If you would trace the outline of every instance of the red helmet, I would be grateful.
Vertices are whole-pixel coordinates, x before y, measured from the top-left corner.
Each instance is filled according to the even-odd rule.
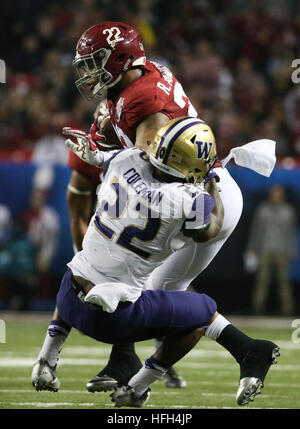
[[[73,64],[76,68],[80,77],[75,83],[80,93],[89,100],[93,98],[103,99],[107,97],[107,90],[117,84],[127,70],[133,67],[145,65],[146,59],[142,42],[140,36],[136,30],[127,24],[119,22],[104,22],[96,25],[85,31],[79,40],[76,49],[76,55]]]

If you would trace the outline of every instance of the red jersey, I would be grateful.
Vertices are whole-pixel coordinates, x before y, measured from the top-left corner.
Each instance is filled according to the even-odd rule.
[[[163,113],[171,120],[183,116],[187,116],[198,117],[197,112],[186,95],[181,85],[168,68],[157,63],[147,61],[143,70],[144,74],[122,91],[115,103],[108,101],[108,106],[111,118],[111,121],[120,140],[124,146],[131,147],[135,145],[136,132],[136,128],[141,121],[150,115],[159,112]]]
[[[146,65],[143,69],[144,74],[123,90],[115,102],[108,101],[108,107],[112,124],[120,140],[125,147],[130,147],[134,146],[136,137],[136,128],[141,121],[150,115],[159,112],[163,113],[171,120],[183,116],[199,117],[197,113],[186,95],[181,85],[168,68],[154,62],[146,61]],[[71,168],[83,174],[93,182],[99,180],[99,174],[102,170],[87,164],[70,151],[68,164]]]

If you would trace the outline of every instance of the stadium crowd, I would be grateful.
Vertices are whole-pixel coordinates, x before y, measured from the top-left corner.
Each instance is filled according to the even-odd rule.
[[[46,2],[35,0],[19,0],[1,5],[1,14],[5,18],[1,25],[1,57],[7,65],[7,83],[0,86],[0,159],[18,161],[47,161],[51,152],[51,162],[67,163],[63,153],[61,132],[62,126],[73,126],[88,130],[92,121],[93,107],[79,95],[74,84],[75,77],[72,62],[78,38],[86,28],[104,20],[119,20],[131,24],[141,33],[148,58],[169,66],[180,81],[202,118],[209,123],[216,134],[219,155],[222,159],[232,147],[263,137],[274,138],[277,142],[277,153],[279,159],[300,160],[300,86],[293,83],[291,79],[293,59],[300,57],[299,47],[300,25],[300,4],[295,0],[270,0],[247,2],[218,0],[171,0],[125,0],[121,2],[113,0],[50,0]]]

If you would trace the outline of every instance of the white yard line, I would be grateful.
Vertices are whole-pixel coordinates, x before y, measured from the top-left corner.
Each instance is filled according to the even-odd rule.
[[[0,389],[0,394],[3,393],[39,393],[40,395],[40,392],[35,391],[34,387],[31,389]],[[92,394],[86,390],[66,390],[60,389],[59,392],[61,394],[86,394],[91,396]],[[167,395],[173,396],[180,395],[181,392],[173,391],[166,391],[165,390],[164,395],[169,396]],[[152,392],[151,395],[161,394],[161,392]],[[102,393],[106,393],[107,395],[107,392],[97,392],[101,395]],[[53,392],[45,391],[47,393],[51,393]]]
[[[63,406],[74,407],[72,406],[89,407],[96,406],[96,404],[92,403],[82,403],[62,402],[12,402],[0,402],[0,409],[2,404],[7,406],[8,404],[12,406],[31,406],[41,408],[56,407]]]
[[[230,393],[208,392],[200,392],[196,394],[204,397],[236,397],[236,392]],[[3,393],[38,393],[33,389],[0,389],[0,394]],[[85,394],[92,395],[90,392],[82,390],[59,390],[59,394]],[[167,390],[163,392],[163,396],[178,396],[184,392],[167,391]],[[263,398],[285,398],[286,400],[287,396],[285,395],[273,395],[263,394]],[[151,391],[151,396],[156,395],[162,395],[162,392],[155,392]],[[103,393],[108,394],[105,392],[100,392],[100,396]],[[49,393],[49,390],[44,392]]]
[[[70,346],[66,345],[64,346],[60,356],[64,359],[77,356],[83,358],[87,356],[101,359],[108,359],[109,355],[111,351],[111,347],[105,347],[101,344],[98,346]],[[207,340],[200,343],[198,347],[190,351],[183,359],[196,359],[204,357],[212,358],[225,358],[230,357],[230,353],[215,342]],[[20,356],[22,358],[38,355],[41,347],[33,347],[29,350],[25,352],[16,352],[7,350],[7,352],[4,347],[1,350],[1,358],[16,358]],[[300,356],[300,343],[294,343],[290,340],[273,340],[280,348],[286,352],[293,351],[299,351]],[[149,346],[139,345],[137,342],[136,347],[136,352],[142,356],[147,356],[152,354],[154,350],[154,346]]]
[[[216,406],[206,406],[208,405],[202,406],[196,406],[176,405],[165,405],[163,409],[215,409],[233,409],[237,410],[262,409],[290,409],[292,408],[284,407],[277,407],[279,408],[271,407],[260,407],[246,406],[240,407],[238,406],[234,407],[222,406],[224,407]],[[144,408],[148,408],[153,409],[151,408],[159,409],[161,406],[161,404],[147,404],[142,407]],[[108,403],[103,405],[109,407],[112,405]]]
[[[193,362],[179,361],[176,365],[176,367],[187,368],[202,368],[235,370],[239,368],[231,358],[231,362]],[[108,362],[105,360],[96,359],[80,358],[61,358],[58,363],[58,367],[63,366],[86,366],[84,367],[93,366],[99,366],[104,365]],[[26,357],[24,358],[19,357],[15,358],[13,357],[7,358],[3,357],[5,358],[0,358],[0,367],[14,367],[12,368],[21,367],[30,367],[34,365],[35,359]],[[299,365],[280,364],[272,367],[272,370],[279,371],[299,371]]]
[[[229,382],[217,380],[215,381],[189,381],[188,386],[223,386],[233,387],[233,388],[237,387],[237,381]],[[269,387],[276,387],[293,388],[300,389],[300,383],[294,384],[296,383],[278,383],[268,382],[267,385]],[[20,392],[34,392],[34,389],[0,389],[0,393],[3,392],[8,392],[6,393],[13,392],[15,393]],[[16,382],[26,382],[26,383],[30,382],[30,376],[28,377],[13,377],[14,384]],[[59,390],[59,392],[64,393],[82,393],[91,394],[86,390]],[[64,383],[78,382],[78,378],[74,378],[64,377]],[[0,377],[0,382],[12,381],[12,378],[10,377]],[[176,391],[167,391],[166,389],[166,394],[170,394],[175,395],[180,393]],[[209,375],[215,375],[218,373],[214,372]],[[160,392],[152,392],[153,395]]]

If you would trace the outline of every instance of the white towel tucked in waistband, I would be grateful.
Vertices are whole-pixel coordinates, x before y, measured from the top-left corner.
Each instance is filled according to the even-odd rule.
[[[275,150],[276,142],[272,140],[266,139],[261,139],[249,143],[242,146],[231,149],[229,155],[220,162],[224,168],[231,158],[234,158],[235,163],[240,166],[248,168],[255,171],[260,174],[269,177],[273,171],[276,161]]]
[[[98,284],[93,287],[87,294],[85,297],[85,302],[100,306],[102,307],[104,311],[111,313],[115,311],[119,303],[127,301],[129,294],[129,290],[130,286],[124,283],[118,282],[105,282],[107,283]]]

